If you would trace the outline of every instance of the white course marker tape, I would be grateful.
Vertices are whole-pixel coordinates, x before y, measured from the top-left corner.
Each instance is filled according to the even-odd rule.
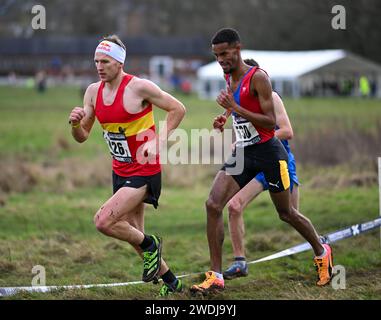
[[[356,236],[362,233],[373,229],[381,226],[381,217],[371,221],[360,224],[357,224],[347,228],[327,234],[326,236],[322,237],[322,243],[331,243],[351,237]],[[271,260],[303,252],[312,249],[311,245],[307,242],[300,244],[285,250],[279,252],[254,261],[248,262],[248,264],[253,264],[257,263]]]
[[[46,293],[54,291],[62,290],[83,289],[96,288],[117,287],[133,285],[142,284],[147,283],[142,281],[133,281],[131,282],[120,283],[100,284],[76,285],[49,286],[42,286],[20,287],[6,287],[0,288],[0,297],[10,296],[22,292],[27,292],[31,293],[35,292]],[[199,273],[193,273],[191,274],[180,275],[176,278],[182,278],[197,274]],[[161,279],[158,281],[162,281]]]
[[[140,281],[134,281],[130,282],[121,283],[101,284],[77,285],[55,286],[42,286],[20,287],[6,287],[0,288],[0,297],[2,297],[14,295],[20,292],[30,292],[28,293],[38,292],[45,293],[60,290],[99,288],[124,286],[142,284],[146,282]],[[323,237],[322,241],[328,243],[332,243],[347,238],[352,237],[381,226],[381,217],[371,221],[360,224],[357,224],[347,228],[328,234]],[[306,242],[260,259],[253,261],[247,263],[252,264],[271,260],[291,255],[309,250],[311,248],[310,244]],[[203,272],[199,272],[197,273],[191,273],[178,276],[178,278],[183,278],[200,274]]]

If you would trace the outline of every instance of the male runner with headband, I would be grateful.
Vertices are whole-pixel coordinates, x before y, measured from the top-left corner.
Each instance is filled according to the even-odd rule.
[[[331,249],[329,245],[321,243],[318,235],[310,221],[291,206],[289,189],[290,185],[288,170],[288,155],[283,145],[274,135],[276,119],[270,79],[265,72],[257,67],[250,67],[243,62],[241,55],[241,44],[239,34],[234,29],[222,29],[215,34],[212,40],[212,50],[225,75],[228,86],[227,91],[223,90],[217,98],[217,103],[226,110],[232,113],[234,130],[236,135],[236,148],[237,152],[232,154],[232,159],[225,164],[216,176],[206,204],[207,218],[207,233],[210,255],[211,268],[206,274],[206,279],[201,284],[193,285],[190,289],[193,294],[199,292],[206,294],[211,291],[224,289],[224,281],[222,273],[222,247],[224,238],[223,209],[228,202],[237,192],[245,187],[259,172],[263,172],[269,184],[269,190],[272,201],[281,219],[295,228],[311,245],[315,254],[314,262],[317,268],[319,279],[317,285],[326,285],[331,279],[333,263]],[[242,164],[244,170],[240,173],[234,172],[233,168]],[[239,159],[238,155],[243,155],[243,163],[238,163]]]
[[[161,257],[162,241],[158,236],[144,234],[144,203],[150,203],[157,209],[161,188],[161,167],[159,159],[159,152],[173,130],[179,125],[185,114],[185,108],[183,104],[150,81],[128,74],[123,71],[126,54],[126,48],[120,39],[114,35],[103,39],[96,48],[94,58],[100,81],[89,86],[84,94],[84,107],[75,107],[70,114],[69,119],[72,129],[72,134],[75,140],[81,143],[87,140],[96,117],[103,129],[103,135],[112,155],[113,196],[104,203],[95,215],[94,220],[97,230],[106,235],[130,243],[143,258],[143,270],[142,281],[149,282],[155,280],[160,275],[164,283],[160,291],[160,295],[165,295],[183,290],[181,280],[177,279]],[[166,125],[156,138],[155,127],[153,114],[153,104],[167,112]]]

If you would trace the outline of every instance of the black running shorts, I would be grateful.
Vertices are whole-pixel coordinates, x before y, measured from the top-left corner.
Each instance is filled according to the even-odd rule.
[[[230,159],[224,164],[221,170],[225,170],[227,174],[231,174],[235,181],[237,182],[241,189],[256,176],[259,172],[263,172],[269,184],[269,191],[275,193],[283,191],[288,189],[290,185],[290,180],[288,170],[288,155],[286,150],[280,140],[274,137],[265,143],[244,147],[243,157],[241,157],[237,154],[241,151],[237,149],[232,155]],[[237,161],[243,161],[243,171],[236,173],[230,169],[237,166]]]
[[[137,176],[125,177],[119,176],[114,171],[112,175],[113,185],[113,193],[115,194],[120,188],[124,187],[139,188],[147,184],[147,196],[144,202],[153,205],[155,209],[158,207],[158,202],[161,192],[161,172],[151,176]]]

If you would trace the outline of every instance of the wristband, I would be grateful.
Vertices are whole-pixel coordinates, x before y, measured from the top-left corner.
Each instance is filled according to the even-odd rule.
[[[74,125],[70,122],[71,123],[71,127],[73,128],[77,128],[81,126],[81,124],[79,121],[78,123]]]

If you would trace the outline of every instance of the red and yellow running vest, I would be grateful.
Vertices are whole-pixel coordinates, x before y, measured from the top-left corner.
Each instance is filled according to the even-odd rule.
[[[123,78],[116,95],[113,103],[110,105],[104,105],[102,93],[105,83],[101,82],[97,95],[95,110],[95,114],[103,129],[103,135],[107,143],[113,158],[112,166],[114,172],[118,175],[126,177],[133,176],[149,176],[159,173],[161,170],[159,155],[156,156],[156,161],[152,162],[144,161],[144,157],[141,152],[141,148],[143,144],[155,138],[155,126],[152,105],[148,105],[143,111],[135,114],[131,114],[126,111],[123,104],[123,96],[125,88],[134,76],[127,74]]]
[[[232,115],[233,121],[233,125],[236,135],[236,146],[245,147],[251,145],[263,143],[271,139],[274,135],[275,129],[268,129],[258,126],[254,126],[251,122],[244,118],[240,117],[237,113],[233,112]],[[253,95],[250,91],[250,85],[251,79],[255,73],[260,68],[256,67],[253,67],[246,72],[239,85],[233,94],[236,103],[251,112],[263,114],[259,99],[258,97]],[[230,75],[224,75],[228,86],[230,86]]]

